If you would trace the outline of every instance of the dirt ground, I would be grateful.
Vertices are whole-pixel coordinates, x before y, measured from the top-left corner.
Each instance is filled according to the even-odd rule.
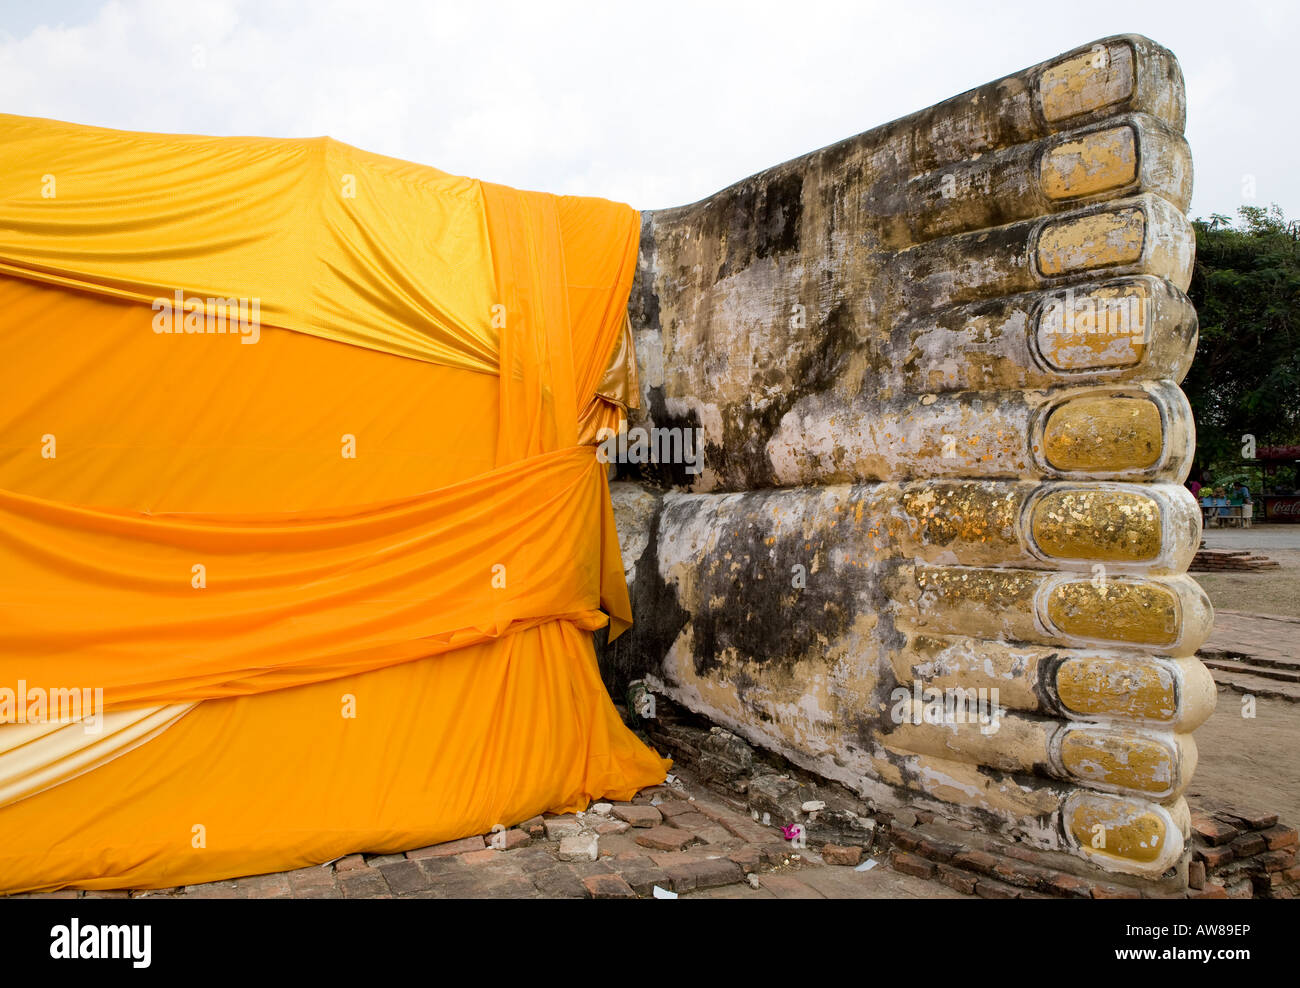
[[[1194,735],[1200,759],[1187,794],[1194,804],[1198,795],[1205,795],[1235,806],[1256,808],[1279,814],[1282,822],[1294,825],[1300,823],[1300,705],[1289,701],[1262,697],[1255,699],[1255,719],[1242,718],[1242,694],[1221,688],[1215,713]]]
[[[1191,800],[1201,794],[1243,806],[1279,812],[1283,823],[1300,824],[1300,704],[1266,697],[1256,698],[1254,719],[1243,718],[1243,695],[1220,687],[1216,712],[1195,734],[1200,760],[1187,794]],[[1300,617],[1300,526],[1264,526],[1242,531],[1206,531],[1206,542],[1210,548],[1249,549],[1277,561],[1282,569],[1251,573],[1190,574],[1206,591],[1216,609]]]
[[[1215,608],[1292,617],[1300,617],[1300,549],[1282,548],[1258,548],[1251,546],[1253,550],[1278,562],[1282,569],[1248,573],[1194,573],[1190,574],[1205,590]]]

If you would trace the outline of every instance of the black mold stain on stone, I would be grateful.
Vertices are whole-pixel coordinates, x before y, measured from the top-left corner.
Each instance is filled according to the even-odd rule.
[[[615,698],[625,696],[628,683],[649,673],[660,674],[665,655],[691,616],[679,604],[674,589],[660,577],[658,563],[658,537],[660,517],[664,508],[659,504],[649,522],[649,541],[635,568],[635,576],[628,589],[633,611],[633,626],[612,643],[607,641],[607,628],[597,632],[596,644],[599,667],[606,687]]]
[[[705,447],[708,441],[707,434],[694,431],[700,428],[698,414],[693,410],[683,416],[670,415],[667,410],[663,387],[651,387],[645,392],[649,406],[644,417],[640,417],[629,426],[628,446],[632,444],[631,429],[679,429],[680,443],[666,442],[661,436],[656,442],[651,435],[651,447],[657,452],[668,452],[667,462],[650,462],[642,464],[619,463],[617,467],[618,479],[642,482],[660,489],[689,488],[698,475],[688,472],[691,463],[685,462],[685,451],[689,443],[692,463],[698,465],[707,462]],[[671,455],[679,450],[682,456]]]
[[[717,245],[713,278],[715,283],[749,267],[755,260],[797,253],[801,248],[800,231],[803,215],[803,170],[788,170],[778,174],[745,180],[715,195],[690,217],[690,221],[701,243]]]
[[[640,241],[637,266],[629,299],[629,318],[634,329],[660,330],[660,303],[655,287],[654,271],[651,262],[655,249],[653,213],[647,211],[642,214]]]
[[[760,521],[768,515],[766,504],[771,495],[750,495],[748,517],[740,516],[719,525],[717,544],[696,569],[697,611],[691,617],[694,667],[697,675],[708,676],[720,668],[724,654],[789,671],[805,654],[822,652],[846,633],[857,613],[855,585],[829,565],[833,533],[775,535]],[[795,565],[803,565],[805,587],[794,587]],[[671,509],[666,523],[672,525]]]
[[[790,387],[781,391],[777,399],[760,406],[749,401],[733,416],[729,416],[723,427],[727,433],[720,442],[710,442],[706,435],[706,463],[724,476],[740,480],[743,486],[753,489],[777,486],[766,446],[777,431],[784,416],[802,399],[825,392],[831,388],[856,348],[856,331],[848,305],[841,301],[832,307],[821,323],[817,346],[802,355],[789,375]]]
[[[762,258],[787,253],[797,252],[800,248],[799,228],[802,216],[803,177],[801,172],[792,172],[774,179],[766,186],[757,205],[755,218],[756,230],[755,257]]]

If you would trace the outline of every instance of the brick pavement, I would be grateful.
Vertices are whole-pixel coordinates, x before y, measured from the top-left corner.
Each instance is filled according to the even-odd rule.
[[[603,803],[583,814],[537,817],[501,834],[477,836],[401,854],[349,856],[327,865],[173,889],[132,892],[81,892],[67,890],[24,897],[93,898],[144,897],[254,899],[375,898],[654,898],[655,888],[687,898],[962,898],[944,885],[892,870],[885,859],[865,870],[826,863],[816,847],[794,848],[776,827],[766,826],[728,805],[710,791],[678,775],[673,783],[644,790],[628,803]],[[842,851],[837,860],[857,860],[857,848]]]
[[[538,816],[510,830],[387,855],[353,854],[326,865],[165,890],[39,893],[15,898],[107,898],[338,899],[649,898],[653,897],[786,899],[859,898],[904,899],[989,898],[1139,898],[1140,891],[1057,872],[1026,847],[1011,846],[993,854],[967,845],[976,835],[952,844],[931,834],[932,815],[902,812],[891,825],[886,846],[874,852],[855,845],[820,844],[798,849],[782,838],[779,829],[758,822],[683,772],[670,784],[645,790],[629,803],[601,803],[584,814]],[[1292,897],[1300,878],[1295,862],[1297,831],[1278,823],[1277,815],[1234,810],[1207,801],[1195,808],[1190,898]]]

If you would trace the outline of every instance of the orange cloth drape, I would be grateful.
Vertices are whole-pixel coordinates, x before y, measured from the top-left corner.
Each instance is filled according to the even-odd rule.
[[[473,833],[661,781],[667,764],[624,728],[598,679],[590,631],[610,620],[615,633],[631,620],[603,465],[578,435],[623,328],[639,233],[636,211],[607,201],[519,192],[361,153],[335,142],[178,138],[0,117],[0,182],[9,194],[0,226],[0,686],[99,687],[110,710],[197,703],[161,734],[104,763],[0,807],[0,888],[164,886],[298,866],[358,850],[390,851]],[[268,318],[253,346],[232,335],[156,333],[153,297],[258,297]],[[53,175],[57,195],[42,200],[42,177]],[[349,174],[360,199],[339,198]]]

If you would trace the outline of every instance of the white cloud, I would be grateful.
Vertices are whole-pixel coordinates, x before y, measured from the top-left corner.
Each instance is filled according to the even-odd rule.
[[[1300,214],[1297,136],[1288,75],[1300,12],[1290,5],[1100,1],[1046,18],[1041,4],[756,2],[730,4],[420,3],[337,0],[308,4],[235,0],[113,0],[107,3],[48,4],[0,14],[0,90],[9,95],[4,110],[126,129],[281,136],[329,135],[377,152],[520,187],[608,196],[647,209],[691,202],[755,171],[895,118],[1099,37],[1128,30],[1149,35],[1179,55],[1189,90],[1188,134],[1198,174],[1192,213],[1233,212],[1241,200],[1243,175],[1255,175],[1258,199]]]

